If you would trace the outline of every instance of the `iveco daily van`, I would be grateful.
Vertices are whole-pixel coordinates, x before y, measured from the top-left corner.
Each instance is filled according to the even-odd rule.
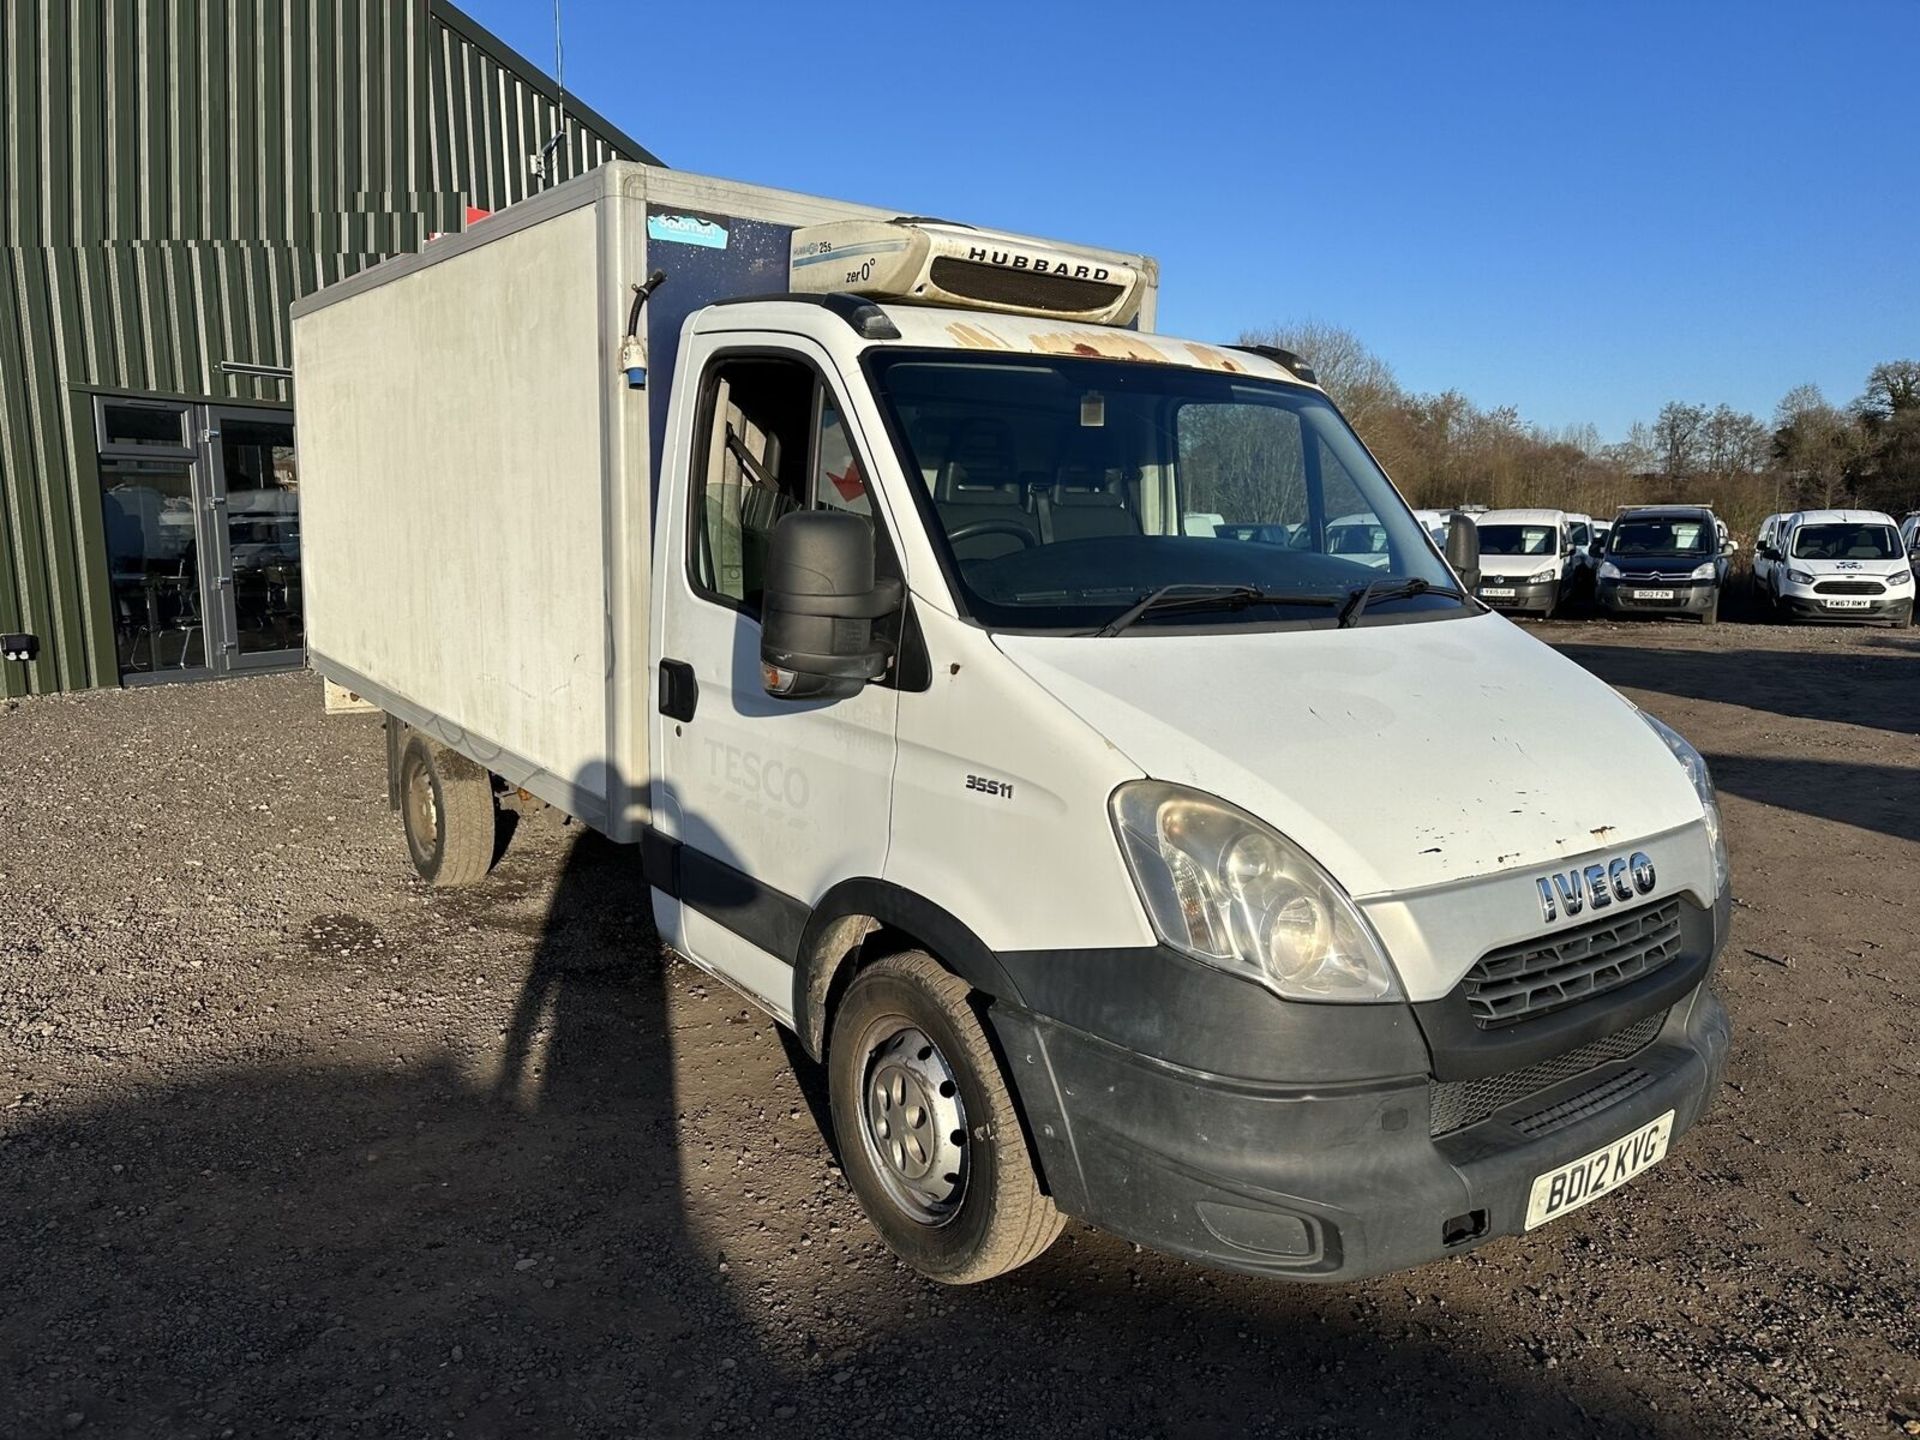
[[[1153,261],[618,163],[299,302],[294,323],[311,649],[316,670],[387,711],[391,793],[419,874],[439,885],[480,880],[493,858],[495,807],[524,789],[633,847],[664,943],[760,1005],[824,1065],[845,1176],[886,1244],[930,1277],[978,1281],[1038,1256],[1072,1215],[1175,1254],[1266,1275],[1328,1281],[1419,1263],[1550,1223],[1656,1165],[1709,1102],[1729,1033],[1708,981],[1728,926],[1727,859],[1708,770],[1687,741],[1459,590],[1454,570],[1297,356],[1153,334]],[[1359,515],[1380,526],[1384,564],[1332,544],[1333,521]],[[1473,526],[1455,523],[1447,542],[1470,570]]]

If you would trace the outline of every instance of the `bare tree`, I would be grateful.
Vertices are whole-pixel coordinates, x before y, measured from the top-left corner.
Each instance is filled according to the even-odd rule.
[[[1769,457],[1771,436],[1766,426],[1755,417],[1721,403],[1707,415],[1701,430],[1701,451],[1704,470],[1709,474],[1720,477],[1756,474],[1764,468]]]
[[[1920,410],[1920,360],[1897,360],[1876,365],[1870,373],[1865,393],[1855,404],[1856,413],[1869,420],[1886,420],[1904,412]]]
[[[1386,408],[1404,398],[1391,367],[1348,329],[1311,319],[1243,331],[1239,339],[1241,344],[1278,346],[1298,354],[1313,366],[1319,383],[1365,438],[1370,425]]]
[[[1708,414],[1704,406],[1673,401],[1663,406],[1653,425],[1653,441],[1657,467],[1668,478],[1687,478],[1701,471],[1704,457],[1703,443]]]
[[[1796,487],[1800,500],[1830,507],[1849,490],[1849,483],[1865,452],[1862,433],[1849,415],[1828,403],[1817,385],[1805,384],[1790,390],[1776,406],[1773,454]]]

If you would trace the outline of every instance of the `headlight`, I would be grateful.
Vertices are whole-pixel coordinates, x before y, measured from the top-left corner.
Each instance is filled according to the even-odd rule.
[[[1598,578],[1616,580],[1623,578],[1624,571],[1610,561],[1602,561],[1597,572]]]
[[[1717,568],[1714,563],[1708,562],[1696,567],[1690,574],[1690,579],[1695,581],[1712,580],[1717,575]]]
[[[1888,576],[1886,583],[1891,587],[1897,587],[1912,583],[1914,579],[1912,570],[1903,570]]]
[[[1557,579],[1558,573],[1557,569],[1550,567],[1541,570],[1529,577],[1528,583],[1542,583]]]
[[[1789,567],[1785,576],[1789,583],[1805,586],[1811,586],[1814,582],[1814,576],[1807,572]]]
[[[1677,732],[1643,710],[1642,717],[1669,748],[1686,771],[1701,802],[1712,850],[1716,896],[1727,888],[1729,877],[1729,860],[1714,786],[1705,760],[1695,748]]]
[[[1199,960],[1255,979],[1286,999],[1367,1003],[1400,998],[1396,976],[1370,926],[1340,886],[1300,848],[1249,814],[1205,794],[1154,780],[1123,784],[1111,798],[1112,821],[1136,885],[1157,932],[1167,944]]]

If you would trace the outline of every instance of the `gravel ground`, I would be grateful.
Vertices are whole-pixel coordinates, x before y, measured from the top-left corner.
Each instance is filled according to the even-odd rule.
[[[323,717],[311,676],[8,703],[0,732],[0,1435],[955,1435],[1527,1434],[1628,1436],[1920,1433],[1920,1132],[1914,877],[1920,874],[1920,640],[1909,633],[1557,623],[1537,631],[1690,735],[1711,758],[1724,794],[1740,904],[1720,983],[1736,1022],[1729,1081],[1707,1119],[1631,1190],[1526,1238],[1373,1283],[1310,1290],[1210,1273],[1073,1225],[1051,1253],[1001,1283],[954,1292],[923,1282],[891,1260],[863,1223],[821,1135],[818,1081],[757,1012],[656,948],[631,855],[543,816],[526,822],[490,883],[463,894],[432,894],[413,879],[384,796],[384,750],[373,719]]]

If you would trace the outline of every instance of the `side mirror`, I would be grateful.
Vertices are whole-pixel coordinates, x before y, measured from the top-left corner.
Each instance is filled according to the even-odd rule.
[[[1450,518],[1445,551],[1447,561],[1469,593],[1477,590],[1480,579],[1480,545],[1477,527],[1469,516],[1455,511]]]
[[[40,642],[36,635],[24,633],[0,634],[0,657],[8,661],[32,662],[39,656]]]
[[[873,622],[899,609],[904,595],[899,581],[876,581],[874,570],[874,533],[867,519],[847,512],[820,510],[789,513],[777,523],[770,537],[763,590],[761,657],[765,690],[776,698],[795,700],[846,698],[886,673],[889,647],[873,638]]]
[[[1723,555],[1730,555],[1738,553],[1740,547],[1737,542],[1730,539],[1722,543],[1720,553]]]

